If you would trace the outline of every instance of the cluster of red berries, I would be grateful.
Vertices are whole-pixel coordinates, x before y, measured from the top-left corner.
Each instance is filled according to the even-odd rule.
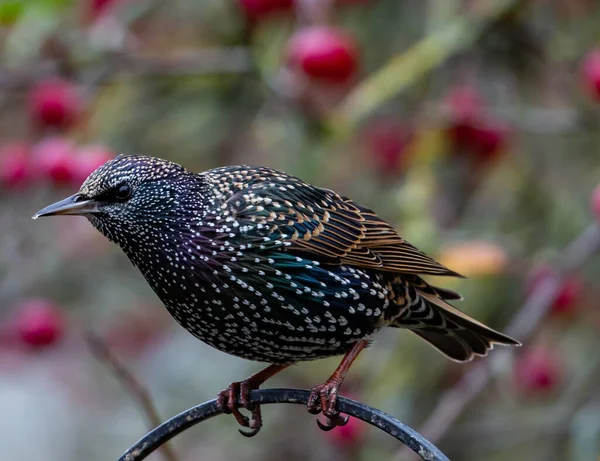
[[[76,146],[64,136],[56,133],[70,129],[80,121],[83,113],[83,104],[75,85],[62,79],[52,78],[40,82],[31,88],[28,98],[29,117],[37,129],[53,133],[33,146],[27,142],[13,141],[0,146],[0,188],[15,188],[35,182],[46,181],[56,185],[79,186],[88,175],[99,166],[115,156],[112,151],[102,145],[80,147]]]
[[[102,145],[97,145],[78,147],[66,138],[61,136],[55,136],[43,140],[33,146],[23,142],[10,142],[0,147],[0,186],[6,189],[19,188],[40,180],[58,186],[64,186],[79,187],[91,172],[107,161],[114,157],[114,153]]]
[[[557,350],[545,345],[537,345],[523,351],[517,358],[514,370],[515,384],[518,390],[524,395],[535,396],[549,394],[557,389],[563,381],[565,372],[564,364]],[[550,309],[550,318],[555,318],[563,321],[578,314],[581,310],[584,291],[584,285],[581,279],[575,274],[562,280]],[[547,264],[535,267],[527,281],[525,289],[527,295],[531,296],[538,290],[543,289],[543,285],[554,283],[554,279],[557,275],[556,270]]]
[[[564,364],[557,352],[553,349],[543,345],[539,345],[525,351],[518,357],[515,366],[515,383],[518,389],[525,394],[532,395],[548,394],[557,389],[564,378]],[[580,278],[575,275],[563,280],[554,299],[550,312],[551,316],[559,316],[562,320],[567,316],[573,316],[577,314],[582,303],[584,287]],[[600,101],[600,50],[593,50],[584,57],[582,64],[582,75],[584,88],[596,99]],[[526,292],[530,295],[544,283],[555,276],[556,272],[552,267],[544,265],[534,269],[527,283]],[[594,217],[600,221],[600,185],[592,192],[591,203],[591,210]]]
[[[486,110],[483,96],[472,86],[458,86],[451,89],[445,99],[444,105],[447,110],[447,118],[444,130],[449,150],[454,156],[470,159],[474,166],[485,166],[498,158],[507,145],[510,132],[508,125],[492,115]],[[413,125],[388,119],[376,119],[369,124],[365,132],[367,151],[377,171],[384,176],[394,176],[403,171],[408,165],[408,148],[416,137],[416,130]]]
[[[301,74],[310,81],[334,85],[345,85],[355,79],[360,63],[360,57],[357,44],[352,35],[334,26],[320,24],[299,28],[289,40],[286,50],[287,65],[293,70]],[[485,109],[483,99],[476,90],[470,87],[460,87],[452,90],[446,99],[449,112],[449,120],[446,131],[450,147],[453,152],[472,158],[478,166],[486,164],[498,156],[506,144],[509,132],[506,124],[490,115]],[[414,128],[393,121],[384,119],[373,121],[365,131],[366,149],[375,168],[381,175],[392,176],[402,171],[406,165],[406,150],[414,138]],[[239,4],[252,24],[278,13],[293,12],[298,6],[298,0],[239,0]],[[337,4],[366,2],[338,0]]]

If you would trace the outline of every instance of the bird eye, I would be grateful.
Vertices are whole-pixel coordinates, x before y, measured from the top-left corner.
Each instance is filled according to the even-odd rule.
[[[132,194],[132,190],[130,186],[126,184],[124,184],[120,186],[115,190],[115,198],[119,201],[124,201],[128,199],[131,195]]]

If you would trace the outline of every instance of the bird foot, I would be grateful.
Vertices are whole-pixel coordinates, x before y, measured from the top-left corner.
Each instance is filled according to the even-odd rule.
[[[256,404],[250,404],[249,399],[249,395],[252,390],[259,389],[252,382],[246,380],[241,382],[233,382],[225,389],[219,392],[217,399],[217,406],[224,414],[233,414],[238,423],[242,426],[250,429],[248,432],[238,428],[240,434],[246,437],[252,437],[256,435],[262,426],[262,418],[260,406]],[[251,417],[244,416],[238,408],[244,408],[251,412]]]
[[[324,431],[329,431],[338,426],[343,426],[348,423],[349,417],[341,415],[339,411],[336,407],[339,384],[336,380],[329,380],[323,384],[313,387],[307,403],[307,410],[312,414],[317,414],[321,412],[327,419],[325,423],[321,423],[318,419],[316,424]]]

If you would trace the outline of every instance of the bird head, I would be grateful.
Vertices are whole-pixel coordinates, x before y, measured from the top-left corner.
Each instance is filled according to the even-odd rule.
[[[199,176],[189,172],[179,165],[162,159],[137,155],[125,156],[121,155],[99,167],[84,182],[78,192],[39,211],[32,218],[59,215],[84,215],[101,232],[113,242],[123,245],[133,236],[146,233],[154,229],[162,228],[186,211],[181,202],[185,196],[189,198],[191,190],[199,184]]]

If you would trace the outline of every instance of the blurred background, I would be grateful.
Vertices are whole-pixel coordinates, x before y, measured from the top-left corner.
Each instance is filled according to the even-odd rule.
[[[375,346],[361,354],[342,389],[342,393],[388,412],[423,432],[454,460],[597,460],[600,452],[600,312],[598,308],[600,189],[594,190],[600,175],[600,3],[590,0],[120,0],[0,0],[0,408],[0,460],[114,460],[152,426],[125,383],[109,369],[116,356],[149,392],[162,420],[215,396],[232,380],[241,380],[262,366],[213,351],[175,324],[129,261],[82,218],[30,220],[36,210],[77,190],[89,172],[118,153],[141,153],[177,161],[196,172],[227,164],[257,164],[278,168],[351,197],[373,209],[399,229],[400,235],[469,279],[436,281],[465,295],[458,306],[481,321],[515,335],[525,346],[464,365],[453,364],[407,331],[382,331]],[[240,437],[233,417],[218,417],[182,434],[170,445],[176,456],[152,455],[152,460],[414,460],[394,439],[357,420],[326,434],[318,430],[313,417],[300,406],[280,405],[263,408],[265,426],[254,440]],[[334,359],[296,365],[267,383],[269,387],[309,387],[325,381],[340,360]],[[85,335],[92,330],[109,354],[92,354]]]

